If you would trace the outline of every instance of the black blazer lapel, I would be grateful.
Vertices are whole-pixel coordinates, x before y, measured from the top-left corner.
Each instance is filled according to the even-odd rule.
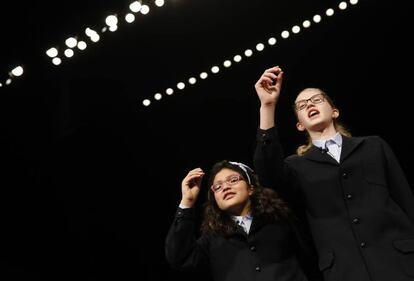
[[[362,138],[358,138],[342,136],[343,138],[340,160],[341,164],[361,143],[363,143],[364,139]],[[336,165],[340,164],[328,154],[327,153],[323,153],[319,148],[313,145],[304,155],[304,157],[310,160],[320,162],[328,163]]]
[[[312,161],[314,161],[332,164],[335,165],[339,165],[339,163],[327,153],[321,151],[321,149],[313,145],[304,155],[304,157]]]
[[[251,226],[249,232],[249,234],[251,234],[255,232],[259,229],[264,225],[267,223],[262,219],[258,218],[253,218]]]
[[[360,144],[362,144],[364,140],[363,138],[352,138],[344,136],[341,137],[343,137],[343,141],[342,146],[340,160],[341,164]]]

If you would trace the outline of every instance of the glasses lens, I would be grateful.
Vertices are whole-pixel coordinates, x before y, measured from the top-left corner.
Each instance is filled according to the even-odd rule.
[[[321,103],[322,102],[324,98],[323,95],[319,94],[314,96],[311,98],[312,103],[317,104],[317,103]]]
[[[301,100],[297,102],[296,103],[296,109],[299,111],[303,110],[307,107],[308,101],[310,101],[314,104],[316,104],[320,103],[324,101],[324,96],[321,94],[317,94],[306,100]]]
[[[237,184],[242,178],[239,176],[235,176],[237,175],[233,176],[232,176],[226,179],[225,183],[230,186]],[[211,187],[212,191],[216,193],[217,192],[221,191],[224,185],[224,183],[220,182],[217,183],[212,185]]]
[[[219,192],[221,190],[222,186],[222,184],[215,184],[211,186],[211,188],[213,191],[214,192]]]
[[[301,110],[305,109],[307,105],[307,101],[305,100],[301,100],[303,101],[298,101],[296,104],[296,109],[300,111]]]
[[[231,177],[228,181],[227,180],[228,184],[233,185],[237,183],[240,179],[238,176],[235,176]]]

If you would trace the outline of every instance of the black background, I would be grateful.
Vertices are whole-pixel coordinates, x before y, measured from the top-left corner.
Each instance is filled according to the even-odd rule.
[[[2,3],[0,22],[2,26],[0,64],[0,136],[2,249],[1,254],[1,280],[173,280],[208,279],[208,275],[195,275],[171,270],[164,259],[164,239],[180,197],[180,182],[190,168],[201,167],[207,171],[214,162],[225,158],[251,165],[258,119],[259,103],[253,87],[264,69],[280,64],[286,73],[277,113],[277,122],[287,154],[305,140],[294,128],[295,120],[290,106],[299,90],[309,86],[323,88],[336,102],[341,111],[341,119],[354,135],[382,135],[394,149],[408,178],[412,183],[411,114],[411,58],[409,10],[398,1],[363,1],[342,11],[337,8],[339,1],[246,1],[226,0],[192,1],[170,0],[161,9],[148,2],[152,10],[147,16],[139,15],[133,24],[120,23],[119,30],[113,33],[104,32],[99,43],[90,43],[85,51],[76,53],[72,59],[64,59],[62,65],[54,66],[44,52],[53,45],[63,46],[64,39],[71,35],[81,36],[85,27],[103,28],[105,16],[111,13],[126,14],[128,1],[25,1],[17,3]],[[322,21],[286,39],[280,38],[280,32],[311,18],[315,14],[322,14]],[[249,47],[255,54],[214,75],[208,71],[211,67],[244,52]],[[175,85],[203,71],[209,72],[209,78],[178,91]],[[12,66],[24,64],[25,73],[7,86],[3,84]],[[277,44],[259,53],[253,49],[258,42],[265,43],[270,36],[277,37]],[[335,8],[334,17],[325,17],[326,8]],[[176,93],[170,96],[163,94],[168,87],[175,87]],[[151,107],[144,107],[141,101],[146,98],[152,99]],[[165,97],[158,102],[152,98],[157,91]]]

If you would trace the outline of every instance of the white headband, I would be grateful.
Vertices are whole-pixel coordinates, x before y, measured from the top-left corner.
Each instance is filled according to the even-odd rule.
[[[252,185],[251,181],[248,171],[253,172],[253,170],[248,166],[242,163],[238,162],[233,162],[229,161],[228,163],[232,164],[233,165],[237,166],[241,169],[243,170],[246,175],[247,179],[250,185],[251,183]]]

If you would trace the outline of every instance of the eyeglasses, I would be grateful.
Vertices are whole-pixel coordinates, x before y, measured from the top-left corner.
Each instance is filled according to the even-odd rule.
[[[224,184],[227,184],[228,186],[232,186],[243,180],[245,180],[239,175],[232,175],[228,177],[227,177],[223,183],[223,181],[219,181],[214,184],[211,186],[211,190],[215,193],[217,193],[223,190]]]
[[[306,99],[300,100],[295,103],[295,107],[297,111],[299,111],[303,110],[307,107],[308,101],[310,101],[314,104],[318,104],[323,102],[325,101],[325,97],[323,94],[319,93],[314,95],[308,99]]]

